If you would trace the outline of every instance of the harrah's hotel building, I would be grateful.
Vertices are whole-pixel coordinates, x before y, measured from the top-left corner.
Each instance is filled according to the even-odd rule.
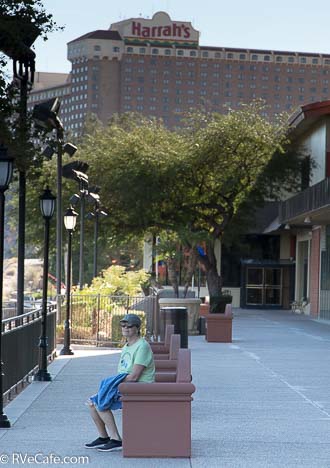
[[[81,133],[85,116],[91,113],[96,114],[101,121],[106,122],[112,114],[134,111],[150,116],[161,117],[169,127],[179,125],[183,113],[191,108],[203,106],[210,111],[225,112],[225,105],[235,109],[242,102],[247,103],[254,99],[263,98],[268,105],[267,113],[270,117],[282,111],[291,112],[304,103],[329,99],[330,55],[323,54],[283,51],[242,49],[199,45],[199,34],[189,22],[173,21],[165,12],[157,12],[152,19],[136,18],[113,23],[109,30],[92,31],[68,43],[68,60],[73,64],[70,75],[59,73],[37,73],[35,86],[29,98],[30,107],[39,102],[57,96],[62,100],[61,118],[66,128],[77,135]]]

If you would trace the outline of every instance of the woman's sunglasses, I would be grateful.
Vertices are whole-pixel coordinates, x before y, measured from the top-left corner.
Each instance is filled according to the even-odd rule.
[[[122,329],[123,328],[127,328],[130,329],[134,327],[134,325],[121,324]]]

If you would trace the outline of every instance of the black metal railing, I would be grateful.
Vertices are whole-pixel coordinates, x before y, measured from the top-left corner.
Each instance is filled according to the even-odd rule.
[[[11,392],[16,392],[19,386],[23,386],[25,381],[27,381],[29,376],[32,375],[38,364],[39,348],[39,339],[41,331],[41,309],[37,309],[30,312],[3,320],[1,330],[3,334],[2,340],[3,342],[3,360],[4,380],[3,391],[5,395]],[[49,306],[47,326],[48,348],[47,354],[51,357],[55,354],[56,342],[56,310]]]
[[[71,343],[92,344],[98,346],[115,346],[122,343],[122,337],[120,323],[121,318],[128,313],[135,313],[141,316],[142,324],[142,334],[148,337],[153,336],[154,319],[158,305],[157,296],[120,296],[92,295],[86,295],[72,294],[70,307],[71,315]],[[63,342],[65,311],[65,302],[61,308],[59,315],[57,330],[57,336],[58,342]]]
[[[292,219],[296,217],[324,207],[330,204],[330,178],[325,178],[325,179],[294,196],[285,201],[281,202],[279,206],[279,222],[282,223],[288,222]]]

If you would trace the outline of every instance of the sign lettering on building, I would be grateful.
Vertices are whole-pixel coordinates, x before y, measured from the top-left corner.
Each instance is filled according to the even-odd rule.
[[[112,24],[110,28],[112,30],[117,30],[125,40],[125,42],[148,42],[151,44],[156,44],[165,45],[165,43],[183,45],[198,45],[199,36],[199,32],[193,28],[190,22],[186,22],[172,21],[168,14],[164,12],[158,12],[154,14],[153,19],[135,18]]]

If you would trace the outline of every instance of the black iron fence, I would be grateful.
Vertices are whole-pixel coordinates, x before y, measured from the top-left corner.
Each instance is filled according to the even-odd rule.
[[[3,342],[3,349],[2,358],[3,356],[4,385],[3,389],[5,397],[10,398],[10,394],[18,391],[20,386],[24,386],[24,383],[28,381],[29,376],[33,374],[37,367],[38,363],[39,348],[38,345],[41,332],[41,308],[24,314],[3,320],[1,330],[3,334],[2,340]],[[56,311],[50,307],[48,313],[47,329],[48,341],[48,357],[55,355],[56,341]]]
[[[116,346],[122,343],[122,337],[120,324],[120,320],[128,313],[134,313],[140,316],[142,321],[142,334],[148,336],[153,335],[153,329],[154,317],[156,316],[158,303],[156,296],[139,296],[135,297],[129,296],[82,295],[77,295],[73,294],[71,297],[71,343],[90,344],[98,346]],[[57,338],[58,342],[63,342],[64,324],[66,308],[64,303],[60,310],[57,331]]]

